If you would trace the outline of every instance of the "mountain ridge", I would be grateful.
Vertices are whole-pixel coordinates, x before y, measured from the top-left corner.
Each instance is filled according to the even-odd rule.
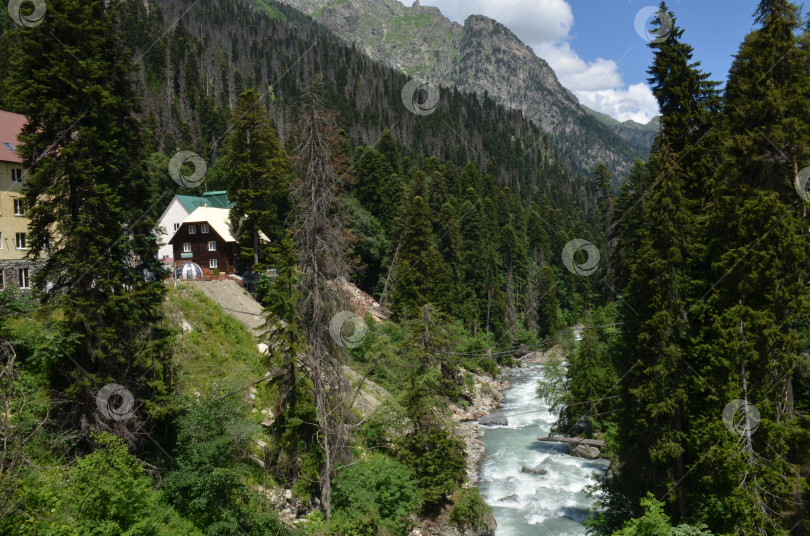
[[[360,48],[371,58],[389,65],[411,76],[444,86],[488,96],[510,108],[519,110],[551,137],[559,153],[576,169],[586,173],[602,162],[617,175],[624,175],[636,158],[646,158],[655,132],[650,129],[625,123],[608,124],[579,102],[576,96],[559,82],[552,68],[506,26],[484,15],[471,15],[461,24],[449,21],[437,7],[421,6],[417,0],[410,8],[395,0],[340,0],[326,3],[321,0],[280,0],[323,24],[348,43]]]

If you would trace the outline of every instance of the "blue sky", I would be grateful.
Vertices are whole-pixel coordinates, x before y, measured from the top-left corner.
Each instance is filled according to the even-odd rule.
[[[489,16],[503,23],[550,64],[564,85],[573,91],[584,104],[620,120],[632,119],[644,123],[657,113],[657,105],[646,83],[646,72],[653,54],[635,28],[636,15],[646,6],[658,6],[658,0],[421,0],[422,5],[435,5],[452,20],[462,22],[470,14],[477,13]],[[678,26],[685,30],[683,39],[695,48],[695,59],[701,61],[704,70],[712,73],[712,79],[723,82],[741,41],[753,27],[753,15],[759,0],[670,0],[667,6],[675,12]]]

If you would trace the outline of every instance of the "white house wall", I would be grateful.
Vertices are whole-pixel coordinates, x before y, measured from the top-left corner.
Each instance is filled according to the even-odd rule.
[[[181,224],[189,214],[181,202],[175,197],[159,219],[158,227],[162,229],[162,233],[159,237],[160,248],[158,254],[158,259],[171,258],[173,255],[173,250],[171,245],[167,245],[169,241],[174,234],[174,223]]]

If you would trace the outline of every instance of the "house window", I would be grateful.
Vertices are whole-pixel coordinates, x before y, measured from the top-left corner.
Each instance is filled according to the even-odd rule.
[[[16,248],[19,249],[27,249],[26,234],[27,233],[16,233]]]
[[[175,232],[179,229],[180,225],[180,223],[174,223],[173,226],[173,231]]]
[[[14,200],[14,214],[17,216],[23,216],[24,214],[23,204],[23,200],[18,198]]]
[[[196,234],[196,225],[189,225],[188,228],[188,234]]]
[[[29,273],[29,268],[20,268],[18,270],[19,280],[19,284],[20,288],[25,289],[30,288]]]
[[[18,168],[15,168],[11,170],[12,174],[12,182],[17,183],[22,183],[22,169]]]
[[[217,259],[210,259],[209,262],[209,268],[214,269],[218,268],[218,263]]]
[[[0,250],[2,250],[3,243],[2,238],[2,232],[0,232]]]
[[[208,244],[208,251],[216,251],[216,241],[209,241]]]
[[[210,233],[209,232],[209,225],[207,224],[201,224],[201,233],[204,234]]]
[[[191,251],[191,243],[189,242],[185,242],[187,243],[183,243],[183,252],[188,253],[192,252]]]

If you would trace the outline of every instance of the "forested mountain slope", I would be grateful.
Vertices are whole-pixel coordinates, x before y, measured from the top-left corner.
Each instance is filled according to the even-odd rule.
[[[625,175],[636,157],[646,158],[653,135],[639,135],[644,129],[625,128],[619,129],[595,120],[591,110],[582,105],[572,93],[561,85],[550,66],[506,27],[488,17],[477,15],[470,16],[463,25],[452,23],[435,7],[420,5],[417,0],[410,8],[395,0],[353,0],[338,2],[323,0],[282,0],[306,13],[331,29],[348,43],[355,43],[371,57],[404,72],[431,82],[490,97],[510,108],[520,110],[550,136],[559,153],[576,169],[591,173],[600,162],[615,174]]]

